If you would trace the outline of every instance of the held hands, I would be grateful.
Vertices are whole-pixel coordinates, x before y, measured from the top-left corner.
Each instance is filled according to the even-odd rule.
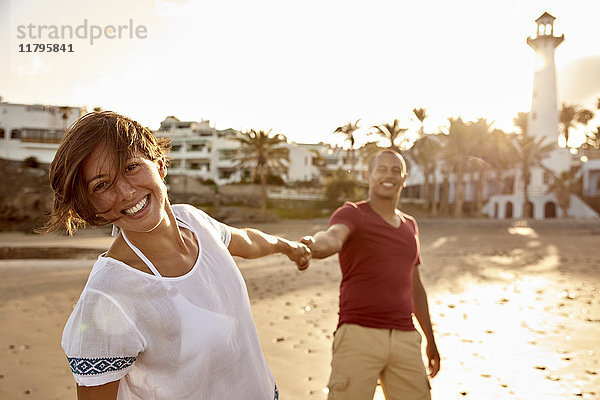
[[[284,253],[288,258],[296,264],[298,270],[303,271],[309,267],[310,263],[311,255],[311,251],[308,246],[301,242],[287,241],[288,247]]]
[[[301,243],[307,246],[312,250],[312,246],[314,246],[315,242],[314,236],[308,235],[300,239],[300,243]]]

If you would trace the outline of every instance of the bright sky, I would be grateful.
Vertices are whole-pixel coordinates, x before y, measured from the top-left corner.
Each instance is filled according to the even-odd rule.
[[[360,118],[362,128],[399,118],[407,128],[419,128],[410,110],[424,106],[430,114],[425,131],[434,131],[453,115],[469,120],[483,117],[495,122],[498,128],[512,129],[512,117],[530,108],[535,53],[524,41],[536,32],[535,20],[546,10],[557,18],[554,31],[566,36],[556,53],[559,100],[595,108],[595,98],[600,96],[600,0],[500,0],[345,1],[223,0],[111,0],[101,1],[63,0],[0,0],[0,96],[7,102],[100,107],[126,114],[155,130],[168,114],[183,120],[209,119],[218,129],[272,129],[297,142],[327,141],[335,127]],[[88,26],[130,25],[146,28],[146,38],[130,38],[126,29],[120,38],[99,38],[91,46],[88,39],[48,39],[45,43],[72,44],[74,53],[19,53],[19,46],[42,42],[33,38],[19,38],[19,25],[69,25],[76,29],[86,18]]]

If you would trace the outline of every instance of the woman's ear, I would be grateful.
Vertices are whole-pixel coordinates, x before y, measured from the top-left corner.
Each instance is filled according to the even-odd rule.
[[[159,176],[160,174],[161,179],[163,179],[166,177],[167,173],[167,169],[166,164],[164,160],[158,160]]]

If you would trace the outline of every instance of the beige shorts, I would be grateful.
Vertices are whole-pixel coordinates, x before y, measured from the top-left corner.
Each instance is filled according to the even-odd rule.
[[[328,386],[329,390],[328,400],[372,400],[379,378],[387,400],[431,400],[429,380],[423,362],[421,351],[421,336],[418,331],[410,331],[370,328],[352,324],[343,324],[336,332],[333,344],[332,370]]]

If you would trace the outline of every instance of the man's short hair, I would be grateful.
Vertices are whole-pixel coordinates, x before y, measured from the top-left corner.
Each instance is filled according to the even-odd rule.
[[[386,153],[391,154],[396,156],[401,160],[403,172],[403,176],[407,174],[407,166],[405,161],[402,155],[398,152],[392,149],[383,149],[374,154],[371,158],[368,165],[368,169],[369,173],[371,172],[375,163],[376,158],[380,155]]]

